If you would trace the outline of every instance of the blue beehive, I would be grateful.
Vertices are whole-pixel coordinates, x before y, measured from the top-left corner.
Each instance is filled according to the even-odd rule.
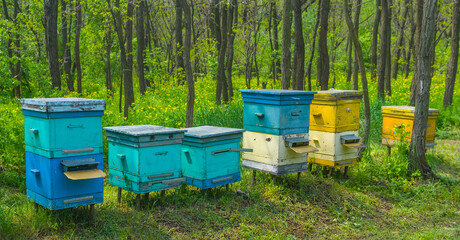
[[[182,178],[180,154],[182,140],[186,130],[150,125],[138,125],[132,126],[104,127],[109,143],[109,152],[108,156],[109,166],[109,183],[137,194],[146,193],[177,187],[186,179]]]
[[[294,134],[301,133],[308,133],[309,125],[310,104],[314,96],[315,92],[272,89],[259,89],[255,90],[239,90],[242,94],[244,105],[244,130],[276,135]]]
[[[200,126],[202,127],[187,128],[182,146],[182,172],[186,178],[187,184],[195,186],[199,188],[206,189],[236,182],[241,180],[240,168],[240,155],[239,151],[245,151],[245,149],[241,149],[240,145],[243,129],[237,129],[220,127],[206,126]]]
[[[103,201],[103,179],[106,175],[103,171],[102,140],[102,116],[105,109],[105,101],[79,98],[45,98],[41,99],[21,99],[21,106],[24,116],[26,155],[26,176],[27,194],[30,199],[43,206],[53,210],[100,203]]]

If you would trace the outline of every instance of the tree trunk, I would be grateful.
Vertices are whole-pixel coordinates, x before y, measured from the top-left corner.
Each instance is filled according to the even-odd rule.
[[[318,45],[318,50],[319,56],[317,62],[317,77],[321,90],[328,90],[329,70],[329,59],[327,43],[328,16],[330,11],[330,0],[322,0],[320,6],[320,29]]]
[[[386,55],[385,60],[385,93],[389,96],[391,96],[391,18],[392,14],[391,12],[392,6],[391,0],[386,0],[387,8],[387,18],[385,22],[384,21],[385,25],[381,27],[387,29],[384,31],[388,34],[382,35],[386,37],[386,38],[385,45],[386,43],[385,50]]]
[[[144,14],[143,16],[145,5],[145,0],[138,0],[138,5],[136,9],[136,19],[137,19],[136,23],[137,45],[137,63],[138,67],[137,69],[137,73],[139,84],[139,90],[142,95],[145,93],[146,89],[145,79],[144,72],[145,48],[144,24]]]
[[[58,51],[58,42],[59,44],[58,38],[57,27],[58,5],[58,0],[49,0],[44,3],[44,10],[46,22],[45,28],[46,34],[45,32],[46,38],[46,45],[49,69],[52,82],[51,88],[54,89],[56,88],[60,90],[61,88],[61,83],[59,66]]]
[[[71,53],[70,48],[68,45],[70,39],[68,35],[68,32],[70,32],[68,28],[67,19],[68,14],[67,11],[67,0],[61,0],[61,24],[62,28],[61,29],[62,37],[63,61],[65,76],[66,81],[68,90],[71,91],[75,91],[73,79],[71,77]]]
[[[184,38],[184,60],[185,74],[187,82],[188,88],[187,102],[186,119],[186,127],[193,127],[193,113],[194,109],[195,93],[193,76],[190,55],[191,47],[192,49],[191,42],[192,20],[190,6],[187,2],[187,0],[181,0],[183,8],[184,14],[185,35]]]
[[[221,28],[222,32],[221,35],[222,39],[221,46],[221,50],[219,51],[218,62],[218,70],[221,80],[220,80],[222,84],[222,93],[223,101],[224,103],[228,103],[228,85],[225,72],[226,66],[225,62],[226,58],[226,52],[228,45],[228,21],[227,23],[228,17],[227,19],[228,13],[228,4],[224,3],[222,5],[222,13]]]
[[[386,36],[389,32],[388,24],[389,18],[389,13],[387,0],[381,0],[382,16],[381,15],[382,26],[380,36],[380,57],[378,61],[378,85],[377,89],[378,93],[378,97],[383,100],[385,96],[386,74],[385,75],[386,69],[386,63],[387,63],[386,59],[388,55],[386,54],[388,50],[389,52],[388,45],[389,47],[388,39]]]
[[[409,72],[410,74],[410,68],[411,56],[414,55],[415,50],[414,49],[414,41],[416,30],[416,25],[413,20],[413,12],[411,9],[411,15],[410,17],[411,21],[410,21],[412,25],[411,30],[409,44],[408,48],[406,52],[405,67],[404,65],[405,78],[408,78]]]
[[[294,43],[294,52],[293,73],[293,90],[304,90],[304,76],[305,54],[305,46],[303,37],[302,24],[302,13],[301,0],[294,0],[294,8],[293,6],[294,14],[294,30],[295,28],[294,35],[295,36]]]
[[[183,84],[185,79],[184,78],[183,74],[184,66],[183,50],[182,23],[182,0],[175,0],[176,18],[175,38],[176,42],[176,66],[177,84],[179,85]]]
[[[281,74],[281,63],[279,53],[279,45],[278,30],[279,22],[277,8],[276,1],[273,1],[272,18],[273,24],[272,29],[273,27],[273,47],[275,52],[274,69],[275,77],[273,78],[278,80]]]
[[[113,97],[112,79],[111,70],[111,49],[112,45],[111,32],[111,26],[109,18],[107,17],[105,36],[106,40],[106,46],[105,44],[106,50],[106,60],[105,64],[106,80],[106,87],[111,96]]]
[[[381,0],[376,0],[376,12],[372,33],[373,37],[372,38],[371,51],[372,51],[370,68],[371,74],[371,80],[374,80],[376,77],[377,55],[377,51],[378,45],[377,47],[378,39],[379,28],[381,17],[381,8],[380,10],[381,4]]]
[[[291,30],[292,18],[291,13],[292,9],[291,4],[291,0],[284,0],[283,13],[283,23],[282,44],[282,48],[281,71],[281,89],[288,89],[290,85],[291,71]]]
[[[79,45],[80,41],[80,35],[82,24],[82,16],[81,5],[80,0],[76,0],[76,6],[77,20],[76,24],[75,43],[75,50],[74,48],[75,54],[75,62],[77,73],[77,91],[80,95],[82,92],[82,74],[80,56],[80,49]]]
[[[22,97],[22,80],[21,59],[21,38],[19,32],[18,14],[22,11],[21,10],[19,6],[18,0],[14,0],[14,24],[17,29],[16,28],[15,50],[17,60],[15,68],[15,77],[18,82],[18,85],[13,88],[15,89],[13,89],[15,97],[20,98]]]
[[[228,33],[227,56],[226,68],[227,76],[228,94],[230,102],[233,98],[233,90],[232,71],[234,52],[234,41],[236,34],[234,30],[237,26],[238,20],[238,1],[236,0],[232,0],[229,7],[229,13],[227,17],[227,23],[229,24]]]
[[[222,94],[223,83],[222,81],[224,80],[223,75],[225,75],[224,69],[225,51],[222,56],[222,35],[220,20],[221,16],[220,15],[220,11],[219,0],[213,0],[211,8],[212,8],[212,15],[211,19],[212,23],[211,25],[214,30],[214,33],[217,44],[218,56],[217,78],[216,81],[216,104],[221,104],[221,100]]]
[[[426,0],[416,0],[416,24],[415,41],[416,49],[417,49],[421,40],[421,27],[423,18],[424,2]],[[414,106],[415,102],[416,94],[418,86],[418,78],[417,74],[420,72],[417,69],[418,65],[419,67],[418,60],[418,53],[414,54],[414,72],[411,84],[411,91],[409,103],[410,106]]]
[[[443,103],[444,107],[452,105],[453,99],[454,86],[456,78],[457,72],[458,63],[459,41],[460,12],[459,0],[455,0],[453,9],[452,14],[451,47],[451,52],[446,75],[445,88],[444,99]]]
[[[406,21],[410,4],[409,0],[405,0],[404,3],[404,8],[402,16],[403,16],[402,20],[401,27],[398,32],[399,32],[399,34],[394,47],[393,52],[394,60],[392,64],[392,79],[396,79],[397,77],[398,72],[399,68],[399,61],[401,53],[401,49],[403,48],[403,44]]]
[[[124,112],[124,117],[128,118],[129,113],[129,109],[134,102],[133,79],[133,54],[132,41],[133,21],[132,23],[134,8],[134,0],[128,0],[127,4],[127,10],[126,33],[126,61],[127,65],[125,70],[126,74],[124,80],[125,97]]]
[[[315,27],[313,34],[313,41],[311,47],[311,53],[309,61],[307,68],[308,87],[309,92],[310,91],[312,90],[311,83],[311,71],[313,59],[315,54],[316,44],[316,38],[318,30],[320,19],[320,10],[321,0],[319,0],[318,3],[317,19]]]
[[[423,14],[420,31],[420,37],[417,43],[417,54],[416,81],[421,83],[416,90],[414,119],[410,150],[409,174],[419,170],[423,178],[433,178],[435,176],[426,160],[425,151],[425,144],[427,125],[429,106],[431,78],[431,63],[433,51],[432,50],[435,46],[435,26],[437,7],[437,0],[425,0],[423,10]]]
[[[354,52],[353,57],[353,90],[358,90],[358,83],[359,79],[358,78],[359,66],[356,54],[358,53]],[[357,0],[356,10],[355,14],[354,23],[354,27],[356,32],[359,36],[359,22],[362,0]]]
[[[362,135],[362,141],[365,145],[368,142],[370,130],[370,107],[368,89],[367,79],[366,74],[363,57],[362,51],[358,37],[357,31],[356,31],[350,16],[348,9],[348,0],[344,0],[344,12],[346,23],[350,32],[351,32],[351,37],[354,45],[357,58],[361,75],[362,86],[363,90],[364,110],[364,127]],[[364,148],[361,148],[359,154],[359,158],[361,158]]]

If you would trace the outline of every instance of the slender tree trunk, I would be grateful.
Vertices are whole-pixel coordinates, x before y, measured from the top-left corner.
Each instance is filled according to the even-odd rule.
[[[363,57],[362,51],[358,37],[357,31],[356,31],[352,21],[347,7],[348,5],[348,0],[344,0],[344,10],[345,20],[349,30],[351,33],[352,40],[355,47],[355,51],[357,58],[361,75],[361,79],[363,91],[364,109],[364,127],[362,135],[362,140],[365,145],[368,142],[370,130],[370,107],[368,90],[368,86],[366,74]],[[359,153],[359,157],[361,159],[364,148],[362,148]]]
[[[221,34],[222,40],[221,45],[221,49],[219,52],[218,61],[219,59],[218,66],[218,71],[220,71],[220,74],[222,86],[222,93],[223,101],[224,103],[228,103],[229,98],[228,97],[228,85],[225,72],[226,66],[225,62],[226,58],[226,51],[228,47],[228,21],[227,23],[228,17],[227,19],[228,13],[228,4],[224,3],[222,5],[222,13],[221,28],[222,32]]]
[[[62,38],[63,60],[65,76],[66,84],[67,82],[67,87],[69,91],[75,91],[73,79],[71,77],[71,53],[69,45],[68,47],[69,38],[67,33],[69,32],[67,20],[68,13],[67,12],[67,1],[69,0],[61,0],[61,23],[62,29],[61,27]]]
[[[358,78],[359,66],[356,54],[358,53],[354,52],[353,57],[353,90],[358,90],[358,83],[359,79]],[[358,34],[359,36],[359,24],[360,14],[361,10],[362,0],[357,0],[356,10],[355,15],[354,22],[354,26],[355,30]]]
[[[398,37],[395,44],[393,51],[394,60],[392,64],[392,79],[396,79],[397,77],[398,72],[399,68],[399,61],[401,53],[401,49],[403,48],[403,44],[406,21],[408,13],[410,7],[409,3],[410,4],[409,0],[405,0],[404,3],[404,8],[402,16],[403,16],[401,25],[401,29],[398,31],[399,33]]]
[[[212,26],[217,44],[218,54],[218,65],[217,69],[216,90],[216,104],[221,104],[222,91],[223,87],[223,82],[225,73],[224,70],[225,51],[224,52],[222,56],[222,40],[220,18],[221,20],[220,11],[219,0],[213,0],[212,5],[212,17],[211,15]]]
[[[58,51],[58,42],[59,44],[58,38],[57,27],[58,5],[58,0],[47,0],[44,4],[44,8],[46,23],[45,28],[46,34],[45,32],[46,38],[46,45],[49,69],[52,82],[51,88],[54,89],[56,88],[60,90],[61,88],[61,83],[59,66]]]
[[[408,48],[406,52],[406,56],[404,69],[405,73],[405,78],[408,78],[408,76],[410,72],[410,68],[411,56],[414,55],[415,50],[414,49],[414,41],[416,30],[416,25],[413,20],[413,12],[411,9],[411,18],[410,16],[411,21],[410,21],[412,25],[411,30],[409,44]]]
[[[388,33],[384,35],[386,38],[385,45],[386,43],[385,50],[386,48],[385,54],[386,52],[385,63],[385,93],[389,96],[391,96],[391,18],[392,14],[391,12],[392,6],[391,0],[386,0],[387,4],[387,18],[385,22],[385,26],[382,27],[386,29],[385,32]]]
[[[421,28],[423,17],[424,5],[424,1],[427,1],[425,0],[417,0],[415,1],[416,5],[416,24],[415,41],[416,49],[417,49],[421,40]],[[415,105],[415,98],[418,86],[418,80],[416,79],[420,78],[416,75],[420,72],[417,68],[419,66],[418,61],[418,53],[414,54],[414,71],[413,78],[411,84],[411,91],[409,103],[410,107]]]
[[[279,32],[278,33],[279,19],[277,9],[276,1],[273,1],[274,5],[273,4],[272,15],[273,26],[272,24],[273,32],[273,46],[275,54],[274,67],[275,76],[274,79],[278,80],[281,74],[281,64],[279,50],[279,40],[278,36]]]
[[[410,149],[410,153],[409,174],[418,170],[424,178],[433,178],[435,176],[426,160],[425,151],[426,143],[425,143],[427,127],[431,78],[431,63],[433,51],[432,50],[435,46],[435,26],[437,7],[437,0],[425,0],[424,4],[422,21],[420,31],[420,37],[417,43],[417,56],[416,79],[420,84],[416,91],[414,121]]]
[[[381,0],[376,0],[376,12],[372,33],[373,36],[372,40],[371,51],[372,51],[370,68],[371,74],[371,81],[375,80],[376,76],[377,57],[378,39],[379,28],[381,17]]]
[[[128,118],[129,113],[129,109],[134,102],[133,79],[133,53],[132,41],[133,37],[132,33],[133,29],[133,21],[132,23],[134,8],[134,0],[128,0],[127,10],[126,33],[126,61],[127,65],[126,66],[126,73],[124,81],[125,96],[124,113],[124,117]]]
[[[284,0],[283,13],[283,23],[282,48],[281,71],[281,89],[288,89],[290,85],[291,71],[291,30],[292,18],[291,13],[292,9],[291,4],[291,0]]]
[[[106,28],[105,34],[106,46],[105,44],[106,50],[106,60],[105,64],[106,80],[106,87],[112,97],[113,97],[112,79],[111,70],[111,50],[112,46],[111,31],[110,19],[106,18],[106,23],[105,30]]]
[[[318,51],[319,55],[317,63],[317,78],[319,82],[319,86],[321,87],[321,90],[328,90],[329,70],[329,59],[327,43],[328,16],[330,11],[330,0],[322,0],[320,6],[320,29],[318,45]]]
[[[80,95],[82,92],[82,74],[80,56],[80,35],[82,24],[82,16],[81,5],[80,0],[76,0],[76,5],[77,21],[76,25],[75,42],[75,50],[74,48],[75,54],[75,62],[77,73],[77,91]]]
[[[184,62],[185,72],[188,88],[187,102],[186,119],[186,127],[193,127],[193,113],[194,109],[195,93],[193,76],[190,55],[191,47],[192,49],[191,43],[192,21],[191,11],[190,10],[190,6],[187,2],[187,0],[181,0],[183,8],[184,14],[184,24],[185,28],[184,45]]]
[[[176,16],[176,27],[175,31],[176,43],[176,64],[177,80],[177,84],[179,85],[183,84],[185,79],[183,75],[184,66],[183,57],[183,47],[182,26],[182,0],[175,0]]]
[[[17,60],[15,70],[15,77],[18,82],[18,85],[13,88],[15,97],[20,98],[22,97],[22,85],[21,54],[21,38],[19,33],[20,27],[18,21],[19,21],[18,16],[19,12],[21,12],[21,10],[19,6],[18,0],[14,0],[14,24],[16,28],[15,47],[15,52]]]
[[[389,45],[387,41],[389,39],[385,36],[390,33],[389,32],[387,21],[389,21],[388,0],[381,0],[382,16],[381,15],[382,26],[380,36],[381,36],[380,41],[380,56],[378,64],[378,85],[377,89],[378,93],[378,97],[383,100],[385,96],[385,85],[386,81],[385,77],[386,67],[386,63],[387,63],[386,59],[388,55],[386,54],[389,49],[386,47],[389,46]]]
[[[351,39],[351,34],[349,31],[349,38],[347,42],[347,49],[346,51],[348,56],[347,57],[347,77],[346,82],[349,83],[351,82],[351,79],[353,71],[353,54],[352,56],[353,48],[353,43]]]
[[[314,58],[316,46],[316,38],[318,30],[320,19],[320,9],[321,1],[323,0],[318,0],[318,4],[317,19],[315,27],[313,34],[313,41],[311,47],[311,53],[309,61],[307,68],[308,87],[309,92],[310,91],[312,90],[311,83],[311,73],[312,63]]]
[[[227,76],[228,94],[230,102],[233,98],[233,90],[232,71],[234,52],[234,41],[236,34],[234,30],[237,26],[238,20],[238,1],[236,0],[232,0],[229,7],[229,13],[227,17],[227,23],[229,24],[228,33],[227,56],[226,68]]]
[[[294,42],[294,48],[293,77],[293,89],[298,90],[304,90],[304,76],[305,54],[305,46],[303,37],[302,24],[302,13],[301,0],[294,0],[294,8],[293,6],[294,14],[294,29],[295,29],[294,33],[295,37]]]
[[[145,0],[138,0],[138,5],[136,9],[136,19],[137,19],[136,23],[137,45],[137,64],[138,66],[137,73],[139,84],[139,90],[142,95],[145,93],[146,89],[145,79],[144,72],[145,47],[144,24],[144,14],[143,16],[145,5]]]
[[[446,75],[445,88],[444,99],[443,103],[444,107],[452,105],[453,99],[454,86],[456,78],[458,65],[459,40],[460,13],[459,0],[455,0],[453,9],[452,14],[451,47],[451,52]]]

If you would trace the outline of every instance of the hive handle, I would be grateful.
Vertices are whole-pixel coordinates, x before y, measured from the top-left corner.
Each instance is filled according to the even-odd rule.
[[[121,160],[126,160],[126,155],[122,154],[117,154],[117,157]]]
[[[159,152],[155,153],[156,156],[161,155],[167,155],[168,153],[168,151],[162,151],[164,152]]]
[[[302,111],[300,109],[299,111],[293,112],[291,112],[291,116],[300,116]]]
[[[319,117],[323,114],[319,113],[313,113],[313,116],[315,117]]]
[[[31,171],[30,169],[31,173],[37,176],[41,175],[40,174],[40,171],[37,169],[31,169]]]
[[[212,155],[221,153],[230,152],[253,152],[253,149],[236,148],[229,148],[227,149],[219,150],[211,152]]]
[[[69,128],[84,128],[84,126],[82,125],[74,125],[70,124],[66,127]]]
[[[264,114],[262,113],[254,113],[255,116],[262,118],[264,117]]]
[[[36,129],[31,128],[30,130],[29,128],[29,132],[35,135],[38,135],[39,131],[40,130]]]

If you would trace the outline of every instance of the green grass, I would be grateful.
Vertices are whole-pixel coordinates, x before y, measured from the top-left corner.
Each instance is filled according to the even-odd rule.
[[[437,146],[426,153],[429,163],[439,177],[440,181],[423,181],[418,174],[407,176],[407,144],[393,149],[392,157],[386,156],[386,148],[380,145],[382,116],[380,109],[382,105],[404,105],[406,100],[401,92],[407,91],[407,83],[393,86],[394,96],[386,102],[372,100],[371,105],[372,119],[370,147],[365,151],[363,160],[349,170],[349,179],[343,179],[338,171],[331,177],[327,177],[320,167],[314,167],[312,172],[303,173],[298,184],[295,174],[282,176],[274,186],[269,175],[258,172],[256,185],[252,185],[252,171],[242,168],[242,181],[231,185],[229,192],[222,187],[207,191],[185,186],[175,190],[168,190],[163,198],[157,193],[151,193],[149,199],[143,201],[143,210],[134,211],[134,195],[124,191],[121,204],[116,201],[116,188],[105,182],[104,203],[96,205],[96,221],[90,224],[88,217],[88,207],[51,211],[40,207],[36,212],[32,203],[25,195],[23,118],[18,100],[0,99],[0,163],[4,171],[0,171],[0,239],[219,239],[348,239],[352,238],[397,239],[460,239],[460,117],[458,109],[460,105],[457,86],[454,106],[443,110],[439,104],[441,87],[434,88],[431,106],[442,109],[437,124]],[[153,124],[174,127],[185,127],[185,112],[186,86],[175,87],[170,83],[164,83],[142,97],[136,94],[136,102],[131,111],[129,119],[124,119],[118,111],[118,100],[109,97],[99,84],[85,83],[83,97],[107,99],[107,109],[103,118],[103,126],[142,124]],[[242,128],[242,98],[235,90],[235,100],[227,106],[214,106],[214,85],[208,78],[197,81],[197,97],[195,115],[195,125],[210,125]],[[244,88],[244,79],[236,79],[234,89]],[[73,93],[58,92],[48,96],[77,96]],[[338,81],[338,88],[350,88],[342,81]],[[238,194],[237,189],[247,193],[248,197]],[[436,84],[442,84],[441,78],[434,78]],[[107,141],[104,140],[104,152],[107,153]]]

